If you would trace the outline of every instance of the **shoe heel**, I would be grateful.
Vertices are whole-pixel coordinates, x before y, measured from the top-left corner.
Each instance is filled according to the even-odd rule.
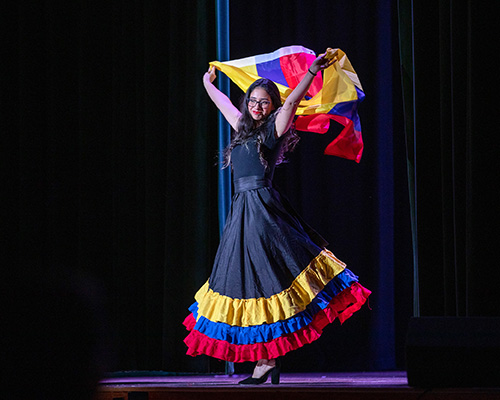
[[[271,383],[274,384],[279,384],[280,382],[280,372],[281,366],[278,360],[277,359],[275,368],[271,371]]]

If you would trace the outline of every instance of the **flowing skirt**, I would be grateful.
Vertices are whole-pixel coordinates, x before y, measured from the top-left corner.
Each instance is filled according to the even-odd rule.
[[[190,313],[183,323],[190,332],[184,341],[188,347],[187,354],[193,356],[204,354],[220,359],[233,362],[256,361],[260,359],[273,359],[312,342],[321,336],[323,328],[337,318],[342,323],[363,305],[371,292],[358,283],[358,279],[344,264],[325,248],[326,242],[300,218],[283,196],[271,186],[270,181],[253,177],[246,177],[235,181],[235,193],[215,260],[213,270],[207,282],[195,295],[196,302],[189,308]]]

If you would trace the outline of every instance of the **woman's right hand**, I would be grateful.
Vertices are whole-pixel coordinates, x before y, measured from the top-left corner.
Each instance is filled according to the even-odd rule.
[[[215,71],[217,69],[213,66],[210,66],[207,72],[204,74],[203,79],[205,82],[209,82],[211,83],[216,79],[216,75]]]
[[[337,57],[335,56],[331,56],[328,54],[328,50],[324,53],[319,55],[314,61],[310,67],[309,70],[315,75],[319,72],[331,66],[333,63],[337,61]]]

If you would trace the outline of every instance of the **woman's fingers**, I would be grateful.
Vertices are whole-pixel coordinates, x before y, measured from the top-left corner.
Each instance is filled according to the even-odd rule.
[[[212,83],[215,80],[216,76],[215,71],[215,67],[213,66],[209,66],[209,68],[207,72],[205,74]]]

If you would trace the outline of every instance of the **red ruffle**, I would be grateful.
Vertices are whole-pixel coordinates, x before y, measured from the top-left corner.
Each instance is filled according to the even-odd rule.
[[[337,319],[342,323],[358,311],[372,292],[355,282],[354,284],[337,295],[324,310],[316,314],[311,323],[297,331],[275,339],[269,342],[246,345],[235,345],[221,340],[213,339],[193,329],[196,321],[191,313],[185,320],[184,325],[191,331],[184,341],[188,347],[187,354],[193,356],[204,354],[220,359],[232,362],[258,361],[260,359],[274,359],[314,341],[320,337],[325,326]]]
[[[185,319],[183,322],[183,324],[186,328],[187,330],[191,331],[194,327],[196,323],[196,319],[195,319],[193,314],[191,312]]]

